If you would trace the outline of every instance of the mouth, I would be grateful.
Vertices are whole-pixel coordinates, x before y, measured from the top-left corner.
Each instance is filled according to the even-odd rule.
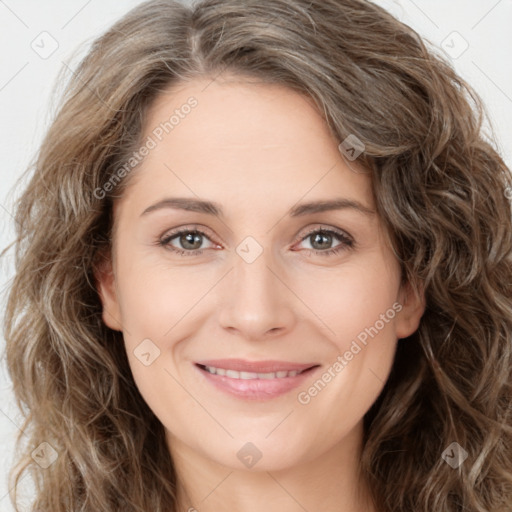
[[[195,364],[207,382],[213,385],[216,389],[243,399],[256,400],[266,400],[280,396],[290,391],[301,384],[320,365],[313,363],[297,363],[278,361],[248,361],[237,359],[226,359],[224,360],[216,360],[202,361]]]

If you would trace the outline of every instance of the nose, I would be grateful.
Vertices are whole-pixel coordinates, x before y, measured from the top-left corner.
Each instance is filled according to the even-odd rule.
[[[234,258],[234,267],[222,284],[220,292],[222,296],[219,317],[221,327],[249,341],[267,340],[271,336],[281,335],[291,330],[296,319],[293,309],[294,294],[287,286],[286,282],[277,270],[277,266],[270,261],[270,251],[265,251],[254,261],[250,264],[236,254]]]

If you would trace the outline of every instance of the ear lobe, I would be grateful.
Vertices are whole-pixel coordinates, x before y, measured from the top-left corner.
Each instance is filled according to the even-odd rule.
[[[418,292],[416,293],[409,281],[408,281],[402,288],[399,297],[400,298],[399,302],[402,306],[402,309],[397,316],[395,328],[397,339],[406,338],[415,332],[419,327],[421,318],[426,308],[426,302],[423,284],[421,281],[418,286]]]
[[[118,331],[122,331],[122,324],[120,320],[121,316],[116,287],[115,276],[113,270],[112,260],[110,251],[99,253],[94,268],[94,274],[96,289],[99,295],[103,307],[102,316],[103,322],[110,328]]]

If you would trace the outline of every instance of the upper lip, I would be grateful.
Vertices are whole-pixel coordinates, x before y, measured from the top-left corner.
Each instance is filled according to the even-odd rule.
[[[202,360],[195,363],[201,366],[206,366],[230,370],[258,373],[269,373],[281,371],[301,371],[318,365],[314,363],[297,363],[293,362],[272,360],[256,361],[250,361],[239,359],[213,359],[209,360]]]

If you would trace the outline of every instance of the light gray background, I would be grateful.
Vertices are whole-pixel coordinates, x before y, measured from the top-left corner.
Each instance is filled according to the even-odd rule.
[[[50,118],[50,95],[60,68],[67,64],[72,70],[79,57],[85,53],[90,43],[128,10],[141,2],[137,0],[116,1],[112,0],[47,0],[43,2],[32,0],[0,0],[0,110],[2,117],[0,128],[0,250],[13,240],[13,230],[11,214],[14,196],[11,191],[15,181],[33,158]],[[446,50],[458,72],[473,85],[484,101],[495,136],[496,144],[508,166],[512,166],[512,0],[376,0],[378,4],[386,8],[402,21],[410,25],[441,51]],[[13,511],[8,495],[7,474],[14,452],[14,441],[20,425],[19,415],[15,408],[3,357],[4,341],[0,336],[1,365],[0,371],[0,511]],[[0,303],[2,314],[6,291],[13,272],[11,254],[0,263]],[[30,481],[25,476],[24,483],[30,493]],[[53,46],[59,46],[51,55],[47,55]]]

